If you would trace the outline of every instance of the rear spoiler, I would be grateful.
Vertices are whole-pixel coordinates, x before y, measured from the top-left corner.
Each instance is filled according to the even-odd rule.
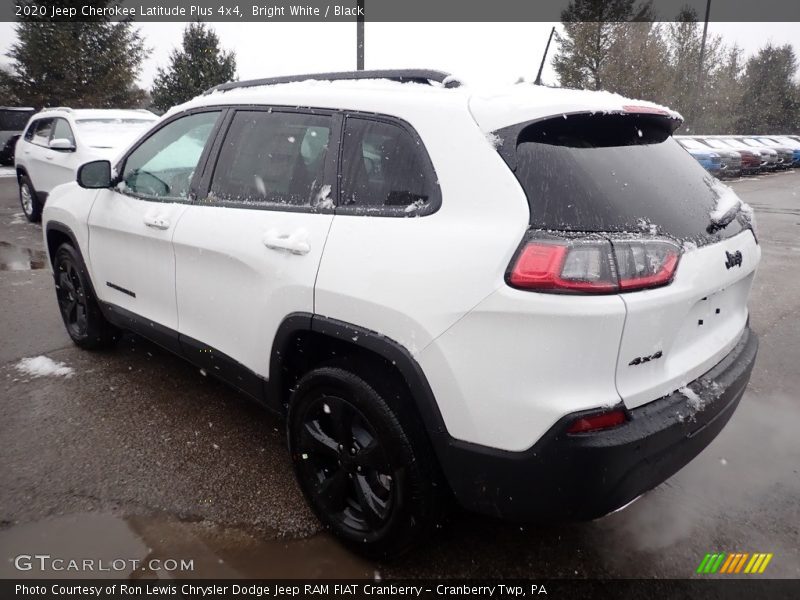
[[[656,118],[666,125],[670,136],[683,122],[682,117],[678,114],[657,107],[645,106],[627,105],[618,110],[597,112],[589,111],[583,111],[553,115],[524,122],[492,132],[502,140],[497,149],[501,156],[511,169],[515,171],[517,166],[516,149],[520,135],[528,128],[537,124],[552,120],[559,122],[567,119],[571,116],[589,116],[626,115]]]

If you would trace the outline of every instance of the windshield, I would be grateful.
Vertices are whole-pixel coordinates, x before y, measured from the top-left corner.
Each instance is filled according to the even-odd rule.
[[[735,140],[729,139],[721,140],[722,143],[731,148],[738,149],[736,148],[743,149],[749,149],[754,147],[746,145],[741,142]],[[758,152],[761,148],[755,148],[755,151]]]
[[[75,122],[81,138],[87,145],[97,148],[115,148],[123,146],[132,141],[142,132],[151,126],[156,120],[132,117],[130,118],[92,118],[76,119]]]
[[[703,140],[707,145],[717,149],[728,150],[733,147],[722,141],[718,140],[710,139]]]
[[[692,149],[708,151],[709,149],[701,143],[691,139],[681,139],[677,141],[679,141],[684,147]]]
[[[738,218],[722,230],[710,233],[711,215],[718,206],[723,191],[728,189],[705,171],[671,136],[671,127],[665,118],[651,115],[587,114],[562,117],[532,123],[520,129],[518,125],[498,132],[504,140],[517,132],[516,147],[515,163],[509,163],[526,193],[530,207],[530,224],[534,228],[582,232],[641,232],[666,235],[699,244],[709,243],[739,233],[747,222]]]

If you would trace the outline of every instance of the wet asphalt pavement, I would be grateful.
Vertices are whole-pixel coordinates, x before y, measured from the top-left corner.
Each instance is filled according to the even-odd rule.
[[[772,552],[769,576],[800,578],[800,171],[733,182],[732,187],[756,209],[763,256],[751,302],[751,325],[761,339],[759,359],[740,407],[718,438],[685,469],[626,509],[592,523],[523,527],[461,513],[422,551],[391,564],[372,564],[348,553],[321,531],[292,478],[281,422],[241,396],[141,338],[127,335],[113,352],[89,353],[72,346],[58,314],[52,280],[44,261],[40,226],[27,223],[20,212],[14,178],[0,178],[0,519],[0,578],[43,575],[37,569],[24,573],[14,570],[12,556],[45,553],[65,558],[194,559],[193,572],[119,572],[113,576],[244,577],[394,577],[689,577],[707,552]],[[29,377],[14,368],[21,358],[45,355],[74,369],[74,377]]]

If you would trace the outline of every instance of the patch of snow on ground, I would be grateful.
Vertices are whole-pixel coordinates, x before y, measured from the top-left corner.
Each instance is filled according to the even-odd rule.
[[[45,376],[62,376],[68,378],[74,376],[74,370],[63,363],[55,361],[45,356],[40,355],[36,357],[29,357],[21,359],[15,366],[18,371],[35,378]]]
[[[0,177],[11,177],[15,176],[15,172],[14,167],[8,166],[2,166],[4,167],[0,167]]]

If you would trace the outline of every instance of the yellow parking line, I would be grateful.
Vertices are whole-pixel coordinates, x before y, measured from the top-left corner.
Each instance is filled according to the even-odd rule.
[[[768,553],[770,554],[767,554],[763,562],[760,567],[759,573],[763,573],[773,556],[773,553]]]

